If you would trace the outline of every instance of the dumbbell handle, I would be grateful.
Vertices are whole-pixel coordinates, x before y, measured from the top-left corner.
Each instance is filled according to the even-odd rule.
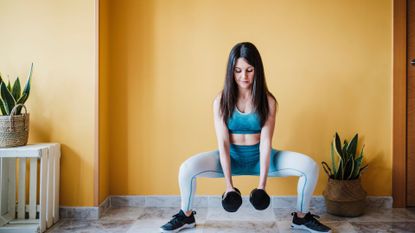
[[[241,195],[240,191],[236,188],[234,188],[234,190],[226,192],[222,195],[222,199],[225,199],[228,194],[232,192],[235,192],[239,194],[240,195]]]

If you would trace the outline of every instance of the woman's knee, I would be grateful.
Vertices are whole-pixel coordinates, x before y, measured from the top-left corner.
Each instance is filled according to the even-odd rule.
[[[303,158],[303,163],[306,167],[309,170],[314,172],[318,172],[319,171],[319,167],[315,160],[310,156],[308,155],[302,154]]]
[[[305,167],[306,172],[314,176],[318,176],[319,172],[319,167],[317,163],[312,157],[307,155],[303,155],[304,157],[303,163]]]
[[[195,162],[189,158],[188,157],[180,166],[179,171],[179,175],[180,177],[187,176],[191,176],[193,169],[194,171],[195,166]]]
[[[311,170],[313,173],[314,174],[318,176],[319,172],[319,166],[315,160],[311,159],[312,161],[310,163]]]
[[[310,156],[301,153],[288,151],[284,151],[283,153],[285,154],[285,159],[282,159],[282,161],[286,161],[293,166],[302,171],[308,173],[318,174],[319,170],[319,167],[315,160]]]

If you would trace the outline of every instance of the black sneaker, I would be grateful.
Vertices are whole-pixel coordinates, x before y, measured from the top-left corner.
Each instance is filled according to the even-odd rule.
[[[160,232],[177,232],[183,229],[196,227],[194,215],[197,213],[193,210],[192,213],[188,218],[181,209],[178,214],[177,214],[172,216],[173,217],[169,222],[164,225],[160,227]]]
[[[304,218],[300,218],[298,217],[296,212],[294,212],[290,214],[294,217],[293,218],[291,226],[292,229],[298,229],[307,230],[313,233],[322,233],[320,232],[328,233],[332,233],[331,229],[327,226],[321,223],[317,220],[319,216],[311,214],[310,212],[307,213]]]

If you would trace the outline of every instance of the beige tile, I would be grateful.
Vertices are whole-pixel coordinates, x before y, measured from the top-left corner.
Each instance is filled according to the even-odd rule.
[[[225,221],[211,220],[207,220],[203,225],[203,233],[242,233],[240,232],[247,233],[278,233],[277,223],[274,221],[239,221],[229,220]]]
[[[127,232],[128,233],[143,233],[160,232],[159,228],[167,222],[167,221],[159,219],[155,220],[149,219],[145,220],[137,220]],[[202,233],[203,231],[203,225],[199,225],[197,219],[196,221],[196,227],[193,228],[180,231],[180,233]]]
[[[376,208],[374,209],[366,209],[365,214],[359,217],[351,218],[347,218],[347,221],[352,222],[398,222],[415,221],[415,214],[407,209],[401,208],[392,208],[380,209]]]
[[[357,232],[361,233],[384,232],[405,233],[411,233],[415,232],[415,222],[352,222],[353,227],[355,228]]]
[[[225,220],[246,221],[274,221],[275,219],[273,210],[270,208],[264,209],[266,210],[259,211],[255,209],[251,206],[247,207],[242,207],[236,212],[228,212],[226,211],[222,208],[209,208],[207,219],[210,220]]]
[[[353,226],[349,223],[345,222],[326,222],[322,221],[322,223],[330,227],[331,228],[333,233],[358,233],[358,232],[354,230]],[[278,228],[280,233],[286,233],[290,232],[295,233],[309,233],[309,231],[303,230],[297,230],[291,229],[291,221],[279,221],[277,222]]]
[[[143,207],[112,207],[107,210],[100,219],[101,220],[118,219],[135,220],[142,216],[144,213],[145,208]]]
[[[137,219],[140,220],[150,220],[148,219],[168,221],[172,218],[172,216],[178,213],[180,209],[174,207],[166,208],[150,207],[146,207],[144,210],[143,214]],[[206,219],[207,214],[208,210],[207,208],[199,208],[196,210],[196,214],[195,216],[196,220],[202,221]]]

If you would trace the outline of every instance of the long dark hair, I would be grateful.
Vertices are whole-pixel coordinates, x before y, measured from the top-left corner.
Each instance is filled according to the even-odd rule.
[[[238,97],[238,88],[234,78],[234,70],[236,62],[238,58],[244,58],[250,65],[254,67],[254,78],[252,88],[252,100],[254,111],[259,115],[262,127],[264,125],[268,116],[269,112],[268,98],[267,97],[268,93],[275,101],[275,97],[268,90],[266,83],[263,65],[261,57],[255,45],[249,42],[243,42],[235,45],[230,52],[227,67],[225,81],[220,103],[220,114],[226,124],[233,111],[237,103]]]

